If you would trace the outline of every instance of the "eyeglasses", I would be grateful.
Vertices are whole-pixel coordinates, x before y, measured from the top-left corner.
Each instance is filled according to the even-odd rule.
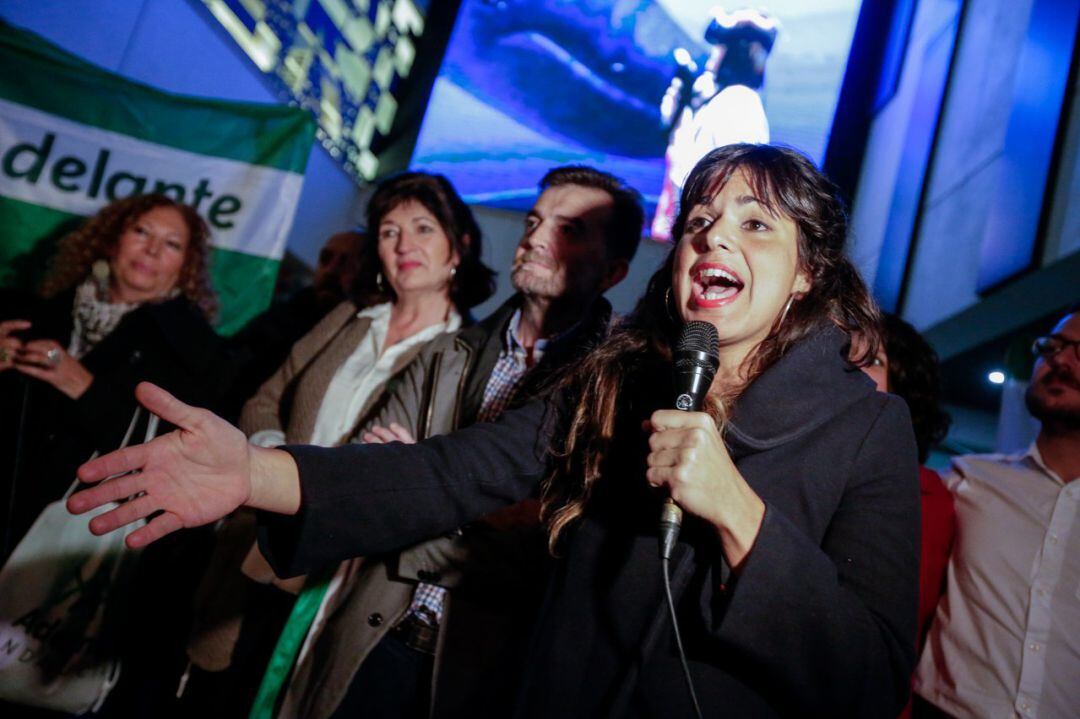
[[[1049,358],[1071,347],[1077,360],[1080,360],[1080,340],[1070,340],[1058,335],[1051,335],[1037,338],[1032,345],[1032,352],[1036,357]]]

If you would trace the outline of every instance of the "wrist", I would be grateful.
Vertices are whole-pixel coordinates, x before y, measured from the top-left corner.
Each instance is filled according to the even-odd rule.
[[[740,500],[732,507],[731,516],[728,521],[716,525],[728,563],[735,572],[739,570],[750,553],[758,536],[765,512],[765,504],[747,485],[741,493]]]
[[[301,498],[298,469],[291,455],[283,450],[259,447],[248,444],[249,478],[248,496],[244,504],[253,508],[276,513],[292,515],[299,511]]]
[[[68,396],[73,400],[78,400],[86,393],[93,381],[93,375],[87,372],[85,374],[76,378],[73,382]]]

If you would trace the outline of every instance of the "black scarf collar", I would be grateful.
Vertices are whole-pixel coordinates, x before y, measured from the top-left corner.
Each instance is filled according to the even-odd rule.
[[[829,325],[813,332],[794,346],[775,364],[753,381],[736,402],[732,416],[726,427],[726,439],[735,455],[743,455],[765,450],[790,442],[811,431],[876,390],[871,380],[847,362],[844,352],[847,345],[847,335],[835,326]]]

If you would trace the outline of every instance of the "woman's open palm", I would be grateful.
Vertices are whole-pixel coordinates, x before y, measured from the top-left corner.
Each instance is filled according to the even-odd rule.
[[[121,505],[93,519],[89,525],[95,534],[103,534],[159,512],[147,525],[136,530],[127,539],[128,546],[143,546],[177,529],[203,525],[224,517],[242,505],[251,496],[250,451],[246,437],[240,430],[208,411],[186,405],[154,384],[142,383],[136,389],[136,396],[144,407],[178,428],[147,443],[119,450],[84,464],[78,471],[79,480],[89,483],[100,482],[97,486],[73,494],[67,504],[69,511],[78,514],[110,502],[123,501]]]

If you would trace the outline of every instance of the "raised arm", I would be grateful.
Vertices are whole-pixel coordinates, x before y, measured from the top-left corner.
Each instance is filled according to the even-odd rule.
[[[541,399],[504,414],[497,423],[483,424],[417,444],[351,445],[336,448],[292,447],[280,451],[249,446],[242,432],[210,412],[183,404],[156,386],[145,383],[137,387],[137,397],[144,406],[179,428],[146,444],[110,453],[79,468],[79,479],[99,485],[74,494],[67,504],[73,514],[140,495],[91,521],[91,529],[98,535],[162,511],[151,523],[128,536],[129,546],[142,546],[170,532],[216,521],[243,505],[296,518],[267,519],[265,550],[279,574],[293,574],[341,559],[397,549],[453,529],[527,496],[545,472],[548,441],[555,426],[554,409]]]
[[[357,444],[334,448],[287,447],[299,470],[303,505],[296,517],[263,517],[260,547],[280,577],[297,574],[350,557],[365,556],[398,550],[457,528],[528,497],[547,471],[548,443],[558,424],[555,404],[539,398],[519,408],[503,413],[497,422],[480,424],[413,444]]]

